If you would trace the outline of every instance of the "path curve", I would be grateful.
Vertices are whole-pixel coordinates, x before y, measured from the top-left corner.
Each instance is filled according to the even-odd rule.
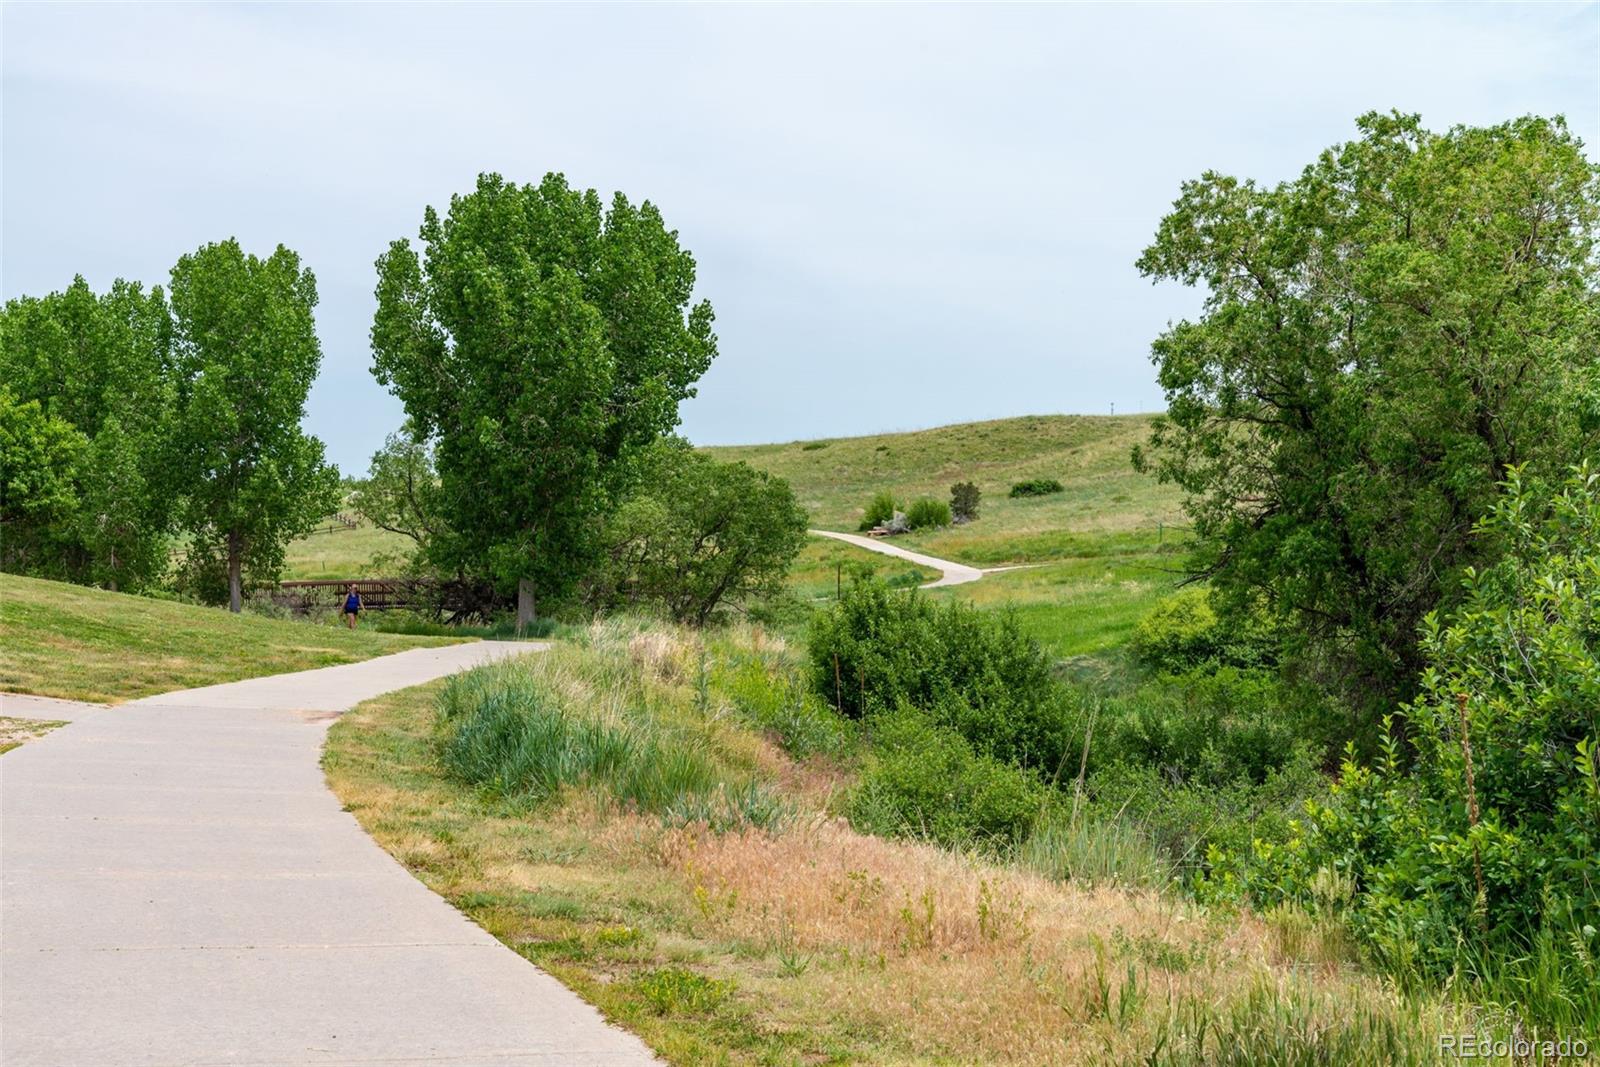
[[[595,1009],[447,905],[374,843],[326,787],[319,761],[327,723],[361,700],[545,645],[483,642],[413,650],[360,663],[170,693],[89,714],[0,758],[0,1061],[9,1067],[143,1064],[340,1065],[637,1065],[657,1062],[641,1040],[607,1024]]]
[[[873,551],[903,559],[924,566],[941,571],[943,575],[935,581],[925,584],[919,588],[935,588],[968,583],[981,579],[985,572],[977,568],[911,551],[878,539],[854,534],[814,529],[809,531],[814,535],[834,539]]]

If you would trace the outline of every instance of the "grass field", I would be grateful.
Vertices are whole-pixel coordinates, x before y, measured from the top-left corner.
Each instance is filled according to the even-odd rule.
[[[412,550],[413,543],[402,535],[379,529],[364,521],[353,529],[335,525],[325,523],[314,532],[286,545],[283,580],[293,580],[369,578],[386,576],[385,561],[399,559]]]
[[[992,855],[951,853],[922,843],[865,836],[849,828],[831,809],[853,778],[849,751],[796,762],[761,728],[760,707],[782,708],[793,696],[782,680],[795,655],[768,633],[745,627],[702,636],[668,627],[636,629],[617,619],[516,668],[541,696],[579,723],[626,723],[629,734],[676,738],[733,781],[757,780],[794,812],[771,828],[712,831],[706,824],[615,802],[604,784],[586,780],[542,800],[501,796],[446,776],[436,743],[439,683],[359,705],[331,728],[324,763],[330,786],[366,830],[417,877],[518,953],[540,965],[677,1064],[1329,1064],[1437,1062],[1436,1035],[1466,1025],[1450,1006],[1400,998],[1349,960],[1344,943],[1295,918],[1214,912],[1159,893],[1053,882]]]
[[[938,571],[829,539],[812,537],[788,570],[788,586],[795,595],[807,601],[834,596],[839,584],[870,575],[895,587],[912,587],[936,580],[940,576]]]
[[[0,573],[0,690],[98,702],[115,702],[173,690],[363,660],[412,647],[453,643],[453,638],[405,636],[229,613],[225,610],[128,595]]]

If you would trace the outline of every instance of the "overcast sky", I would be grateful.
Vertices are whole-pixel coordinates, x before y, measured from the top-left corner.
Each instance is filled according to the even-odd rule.
[[[1132,264],[1183,180],[1211,168],[1272,181],[1292,176],[1371,108],[1419,111],[1431,128],[1561,112],[1591,146],[1600,140],[1600,8],[1594,5],[792,6],[74,6],[4,3],[3,295],[44,294],[81,273],[98,289],[120,276],[161,284],[180,253],[231,235],[263,255],[279,242],[298,250],[319,279],[323,371],[310,399],[308,423],[343,469],[359,473],[401,412],[368,372],[374,260],[392,238],[415,235],[424,204],[443,205],[487,169],[527,182],[559,169],[574,183],[655,201],[699,262],[699,292],[715,304],[721,355],[684,411],[684,432],[697,443],[749,442],[903,429],[1026,413],[1154,410],[1162,406],[1147,347],[1167,321],[1193,312],[1197,294],[1140,280]]]

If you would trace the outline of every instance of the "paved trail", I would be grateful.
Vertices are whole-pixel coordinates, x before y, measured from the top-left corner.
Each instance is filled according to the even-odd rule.
[[[83,714],[67,725],[0,758],[0,1062],[7,1067],[110,1067],[114,1065],[484,1065],[636,1065],[656,1062],[639,1039],[607,1025],[593,1008],[444,903],[379,849],[325,787],[318,761],[327,722],[360,700],[537,646],[485,642],[410,651],[356,664],[177,692]]]
[[[907,560],[943,572],[940,578],[920,588],[931,588],[957,585],[980,580],[986,571],[974,567],[917,553],[886,542],[881,539],[846,533],[814,529],[809,532],[815,535],[834,539],[873,551]]]

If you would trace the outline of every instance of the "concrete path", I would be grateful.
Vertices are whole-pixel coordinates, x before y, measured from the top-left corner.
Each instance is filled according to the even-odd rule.
[[[379,849],[327,790],[319,764],[326,723],[362,699],[531,648],[527,645],[486,642],[410,651],[357,664],[167,694],[91,713],[0,758],[0,1062],[7,1067],[113,1067],[117,1065],[553,1065],[636,1065],[656,1062],[641,1041],[606,1024],[594,1009],[447,905]]]
[[[934,588],[968,583],[981,579],[985,572],[980,569],[914,552],[886,542],[882,539],[853,534],[813,529],[812,534],[845,542],[862,548],[903,559],[927,567],[941,571],[941,577],[933,582],[924,584],[921,588]]]
[[[0,693],[0,717],[5,717],[69,722],[107,710],[107,705],[95,704],[56,698],[10,693]]]

